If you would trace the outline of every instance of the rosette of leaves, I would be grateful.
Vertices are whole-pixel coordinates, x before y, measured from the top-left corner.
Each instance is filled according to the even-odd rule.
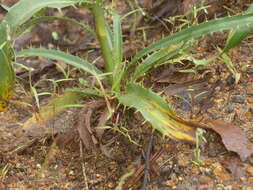
[[[102,1],[98,1],[89,2],[88,7],[90,9],[95,21],[95,32],[86,26],[94,34],[100,45],[105,67],[104,71],[100,70],[83,58],[79,57],[57,50],[37,48],[26,49],[15,53],[16,57],[41,56],[64,62],[83,71],[87,72],[99,81],[103,83],[105,78],[107,82],[102,85],[106,87],[107,94],[102,93],[96,97],[101,98],[101,94],[110,100],[115,98],[122,105],[135,109],[141,113],[146,121],[150,122],[154,128],[160,132],[163,136],[167,136],[178,139],[190,141],[195,141],[195,128],[198,127],[198,123],[193,121],[188,121],[181,118],[176,115],[169,104],[159,95],[155,93],[150,89],[145,88],[140,81],[151,69],[160,65],[172,59],[181,55],[188,47],[188,42],[194,39],[205,35],[224,30],[237,29],[237,31],[247,28],[247,31],[241,30],[243,32],[253,31],[253,14],[250,12],[233,16],[221,18],[195,25],[166,37],[148,46],[139,52],[130,60],[124,60],[123,51],[123,39],[122,35],[121,22],[124,17],[115,13],[111,13],[113,20],[111,25],[106,21],[104,16],[105,12]],[[7,15],[18,15],[14,5],[9,11]],[[52,19],[54,18],[42,17],[29,23],[37,23],[43,20]],[[20,0],[16,6],[23,7],[28,1],[26,0]],[[93,92],[95,89],[76,89],[76,93],[85,91]],[[30,12],[29,18],[37,11],[45,5],[43,5]],[[49,1],[45,1],[34,0],[29,2],[36,4]],[[76,2],[72,0],[68,4],[64,4],[64,6],[80,3],[80,1]],[[237,44],[247,36],[245,35],[236,40]],[[60,0],[50,0],[50,2],[59,2],[58,6],[60,7]],[[233,47],[228,45],[226,51]],[[87,6],[87,2],[81,5]],[[67,0],[61,2],[67,3]],[[96,93],[90,93],[93,95]]]

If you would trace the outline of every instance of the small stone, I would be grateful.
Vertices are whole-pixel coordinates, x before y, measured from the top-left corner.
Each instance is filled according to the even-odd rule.
[[[227,106],[226,111],[228,113],[232,113],[234,110],[233,104],[229,103]]]
[[[193,167],[191,170],[192,174],[199,174],[200,171],[198,167]]]
[[[249,74],[253,74],[253,67],[248,67],[246,70],[247,73]]]
[[[60,188],[55,186],[53,187],[51,187],[50,190],[60,190]]]
[[[209,184],[211,180],[211,178],[207,176],[203,175],[201,176],[200,176],[199,180],[199,184]]]
[[[233,96],[231,100],[234,104],[235,103],[244,104],[245,101],[243,97],[239,95],[235,95],[237,96]]]
[[[172,174],[170,180],[168,180],[165,182],[167,186],[173,187],[172,188],[178,184],[178,179],[176,175],[174,174]]]
[[[185,155],[181,153],[180,153],[178,157],[178,166],[183,167],[185,167],[190,164],[190,159]]]
[[[209,114],[211,118],[216,120],[221,118],[221,115],[216,113],[217,112],[208,112],[208,114]]]
[[[249,112],[253,115],[253,108],[249,108]]]
[[[251,103],[249,104],[253,103],[253,97],[249,97],[251,98],[248,98],[248,103]]]
[[[219,179],[224,180],[222,181],[227,181],[231,179],[229,174],[219,163],[215,163],[217,164],[214,164],[213,174]]]
[[[233,75],[229,75],[226,79],[227,86],[228,85],[233,85],[235,83],[235,79]]]

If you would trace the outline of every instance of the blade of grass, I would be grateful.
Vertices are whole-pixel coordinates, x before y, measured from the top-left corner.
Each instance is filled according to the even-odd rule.
[[[114,68],[121,65],[123,57],[123,46],[122,37],[121,20],[120,15],[116,14],[114,14],[113,17],[113,53],[114,65],[115,63]]]
[[[11,55],[7,55],[8,51],[8,43],[4,44],[3,45],[0,49],[0,111],[3,110],[7,100],[10,96],[12,93],[12,89],[14,85],[15,81],[15,75],[13,70],[12,63],[11,61],[12,57]]]
[[[16,57],[38,56],[40,56],[56,60],[60,61],[65,62],[65,63],[80,69],[89,73],[101,79],[102,78],[101,74],[103,73],[99,70],[93,65],[84,59],[80,58],[80,57],[69,54],[59,50],[48,49],[40,48],[30,48],[32,49],[27,49],[16,52]]]
[[[243,40],[252,32],[252,28],[244,27],[245,28],[241,28],[238,30],[234,30],[230,31],[230,34],[228,39],[227,40],[226,45],[223,50],[222,52],[225,52],[235,47],[236,46]],[[253,13],[253,3],[252,3],[246,12],[247,13]]]
[[[156,52],[149,56],[143,61],[139,64],[135,70],[133,77],[133,80],[137,80],[140,77],[144,75],[147,71],[153,67],[158,64],[160,64],[162,63],[158,61],[161,60],[165,61],[164,58],[165,58],[165,56],[168,61],[171,57],[172,58],[177,55],[184,49],[182,43],[172,46],[168,47],[170,48],[165,48],[157,52]]]
[[[83,88],[85,89],[79,88],[70,88],[66,89],[66,92],[73,92],[78,93],[83,96],[92,96],[103,97],[103,94],[96,90],[89,88]]]
[[[113,79],[112,90],[120,91],[120,85],[122,74],[124,71],[123,66],[124,68],[123,57],[123,41],[121,25],[121,19],[120,15],[116,14],[113,14],[113,65],[114,63]]]
[[[250,30],[252,30],[253,28],[253,13],[248,13],[248,14],[232,16],[230,17],[221,18],[210,21],[196,25],[192,26],[189,28],[173,34],[158,41],[148,46],[139,52],[131,61],[129,65],[129,67],[133,64],[137,63],[139,59],[148,54],[157,50],[168,47],[171,45],[176,44],[181,42],[185,42],[195,38],[197,38],[211,33],[229,29],[234,28],[242,29],[242,28],[246,27]]]
[[[76,24],[83,28],[83,29],[88,31],[96,37],[96,34],[94,30],[89,26],[85,24],[83,24],[74,19],[65,17],[46,16],[40,16],[42,17],[37,17],[33,19],[28,21],[29,22],[25,23],[19,28],[17,33],[15,37],[16,38],[23,33],[29,28],[34,26],[42,22],[58,20],[61,20],[66,21],[71,23]]]
[[[102,7],[97,3],[90,7],[94,18],[96,28],[97,36],[98,39],[101,47],[102,55],[104,60],[106,72],[112,73],[114,68],[112,49],[112,46],[111,35],[107,25],[106,21],[104,17],[104,11]],[[113,77],[111,76],[109,76],[109,77],[112,83],[113,80]]]

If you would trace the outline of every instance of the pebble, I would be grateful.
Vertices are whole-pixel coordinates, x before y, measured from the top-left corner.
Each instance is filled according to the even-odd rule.
[[[253,108],[249,108],[249,112],[253,115]]]
[[[244,104],[245,101],[243,97],[239,95],[235,95],[237,96],[233,96],[231,100],[234,104],[235,103]]]
[[[249,97],[251,98],[248,98],[248,103],[251,103],[249,104],[253,103],[253,97]]]
[[[230,174],[222,167],[220,163],[217,163],[212,166],[214,166],[213,173],[216,177],[216,178],[220,179],[224,181],[229,181],[230,179]]]
[[[184,167],[188,166],[191,162],[189,158],[185,155],[181,153],[178,155],[178,166],[183,167]]]
[[[51,187],[50,190],[60,190],[60,188],[55,186],[56,187]]]
[[[253,67],[248,67],[246,70],[247,73],[249,74],[253,74]]]
[[[235,79],[233,75],[229,75],[225,80],[226,80],[227,85],[233,85],[235,83]]]
[[[229,103],[227,106],[226,111],[228,113],[232,113],[234,109],[233,104]]]
[[[222,116],[217,113],[212,112],[208,112],[208,114],[209,114],[211,118],[216,120],[221,118]]]
[[[203,175],[199,177],[199,183],[202,184],[209,184],[212,180],[210,177]]]

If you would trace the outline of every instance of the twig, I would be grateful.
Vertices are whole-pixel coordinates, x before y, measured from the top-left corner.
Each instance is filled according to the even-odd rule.
[[[138,182],[143,175],[144,174],[145,166],[143,165],[141,165],[133,175],[134,176],[131,176],[129,180],[128,179],[124,185],[122,190],[127,190],[132,187],[132,186]],[[151,167],[159,157],[163,154],[164,150],[162,148],[152,156],[149,160]]]
[[[84,179],[85,184],[85,188],[83,189],[88,190],[89,190],[87,177],[84,163],[83,162],[83,145],[81,139],[79,145],[80,143],[80,156],[82,159],[82,171]]]
[[[153,133],[152,133],[149,139],[149,143],[148,143],[146,155],[145,162],[144,177],[142,187],[141,189],[144,190],[146,189],[148,182],[150,167],[150,156],[152,148],[153,137]]]

